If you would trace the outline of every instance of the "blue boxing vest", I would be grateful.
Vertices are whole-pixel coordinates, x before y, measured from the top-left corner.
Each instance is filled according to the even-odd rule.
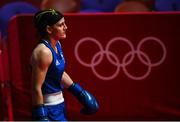
[[[42,91],[43,95],[46,94],[56,93],[57,92],[62,91],[62,87],[60,83],[62,76],[63,73],[65,69],[65,62],[63,54],[59,40],[58,43],[57,41],[56,47],[58,51],[58,53],[54,52],[56,51],[54,50],[49,42],[45,40],[44,40],[41,42],[45,45],[51,50],[53,59],[52,62],[49,67],[46,75],[45,80],[42,86]]]

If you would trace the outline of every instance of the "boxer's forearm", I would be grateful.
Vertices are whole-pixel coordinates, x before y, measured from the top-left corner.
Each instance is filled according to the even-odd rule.
[[[62,76],[62,77],[61,81],[63,85],[65,88],[69,88],[73,83],[73,81],[70,77],[65,71]]]
[[[33,101],[33,105],[39,105],[44,104],[43,99],[43,95],[41,89],[34,89],[33,92],[33,97],[32,95]]]

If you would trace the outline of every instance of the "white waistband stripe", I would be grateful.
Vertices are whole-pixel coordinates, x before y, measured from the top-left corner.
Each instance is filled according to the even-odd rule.
[[[47,94],[43,96],[44,104],[45,105],[56,105],[64,102],[64,98],[62,92],[56,92],[58,93]]]

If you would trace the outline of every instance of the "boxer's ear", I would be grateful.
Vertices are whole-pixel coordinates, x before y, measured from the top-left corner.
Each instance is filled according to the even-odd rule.
[[[50,34],[52,33],[52,27],[48,25],[47,24],[46,29],[47,33]]]

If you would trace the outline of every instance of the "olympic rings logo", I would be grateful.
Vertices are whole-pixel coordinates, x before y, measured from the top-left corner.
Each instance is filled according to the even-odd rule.
[[[152,67],[154,67],[158,66],[164,62],[167,53],[166,48],[163,42],[159,39],[151,36],[152,37],[146,37],[141,40],[138,44],[136,50],[133,45],[127,38],[121,37],[115,37],[113,38],[109,41],[104,50],[100,42],[94,38],[90,37],[86,37],[81,39],[76,43],[75,47],[75,51],[74,51],[76,59],[80,62],[79,63],[86,67],[90,67],[95,76],[103,80],[111,80],[115,78],[118,74],[120,70],[120,68],[122,68],[126,76],[131,79],[136,80],[142,80],[148,77],[151,71]],[[163,53],[162,56],[158,62],[152,63],[152,62],[147,54],[141,50],[142,45],[148,41],[154,41],[158,43],[162,48]],[[82,60],[79,55],[79,51],[78,51],[81,44],[88,41],[95,43],[98,46],[99,50],[92,58],[91,61],[91,63],[87,63]],[[103,76],[98,73],[94,67],[101,63],[104,57],[104,55],[106,56],[108,60],[112,65],[116,66],[116,71],[110,76]],[[138,58],[141,63],[148,67],[146,72],[141,76],[135,76],[129,73],[126,67],[133,62],[133,60],[135,57],[136,54]],[[131,50],[127,53],[126,53],[122,59],[122,62],[120,62],[116,54],[109,50],[111,45],[115,42],[118,42],[116,41],[121,41],[126,43],[129,46]],[[99,58],[98,59],[98,60],[95,59]]]

